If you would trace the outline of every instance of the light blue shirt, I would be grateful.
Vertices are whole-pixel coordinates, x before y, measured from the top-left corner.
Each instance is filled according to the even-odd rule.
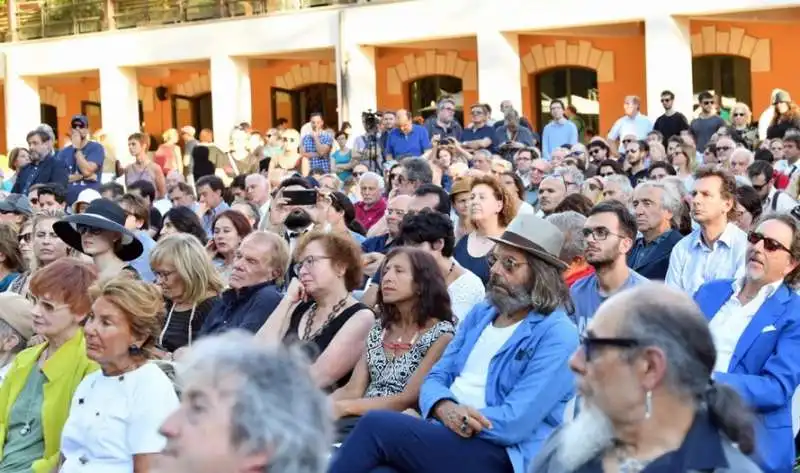
[[[635,135],[640,140],[645,140],[649,132],[653,130],[653,123],[648,117],[638,112],[633,118],[625,115],[618,119],[613,126],[607,137],[611,140],[621,140],[624,136],[631,135]],[[623,145],[620,141],[619,152],[625,151]]]
[[[583,333],[588,323],[593,317],[600,306],[604,301],[615,294],[638,285],[649,282],[649,280],[643,276],[632,270],[629,270],[629,276],[620,288],[613,293],[604,293],[600,290],[597,275],[594,273],[574,283],[570,290],[571,297],[575,308],[573,316],[578,328],[579,333]]]
[[[550,162],[552,151],[564,144],[575,145],[578,141],[578,133],[576,125],[568,119],[563,118],[559,121],[553,120],[544,127],[542,144],[543,158]]]
[[[151,283],[155,281],[155,277],[150,264],[150,254],[157,243],[149,236],[148,232],[139,230],[135,232],[137,239],[142,243],[143,251],[141,255],[129,263],[138,273],[142,280]]]
[[[202,219],[203,227],[206,232],[208,239],[213,238],[213,225],[214,221],[219,214],[225,211],[230,209],[229,205],[226,202],[222,201],[217,207],[208,211],[203,215]]]
[[[718,279],[739,279],[745,275],[745,262],[748,243],[746,233],[732,223],[728,223],[722,235],[714,242],[713,247],[709,248],[702,238],[702,229],[697,229],[677,243],[672,251],[669,267],[665,280],[666,284],[682,290],[692,296],[702,284]]]

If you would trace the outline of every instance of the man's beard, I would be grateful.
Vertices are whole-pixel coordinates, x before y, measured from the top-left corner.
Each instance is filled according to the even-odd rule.
[[[585,258],[588,263],[597,270],[604,269],[612,265],[615,261],[614,257],[604,252],[594,257],[594,260],[587,257]]]
[[[309,213],[302,209],[295,209],[287,215],[284,221],[284,225],[290,230],[295,231],[303,230],[311,225],[313,221]]]
[[[613,444],[614,436],[613,427],[608,417],[597,407],[587,403],[580,411],[577,417],[565,424],[558,436],[559,440],[557,451],[557,460],[559,465],[563,467],[563,472],[572,472],[596,457]]]
[[[504,283],[499,276],[493,274],[490,279],[487,293],[490,303],[497,309],[499,313],[509,315],[525,309],[530,309],[533,305],[530,290],[524,287],[511,287]]]

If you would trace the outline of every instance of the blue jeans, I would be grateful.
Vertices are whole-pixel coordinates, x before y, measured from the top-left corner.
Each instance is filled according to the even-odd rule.
[[[429,422],[397,412],[375,411],[363,416],[335,456],[327,473],[441,473],[451,471],[462,473],[513,473],[513,468],[504,448],[479,438],[462,438],[441,424]]]

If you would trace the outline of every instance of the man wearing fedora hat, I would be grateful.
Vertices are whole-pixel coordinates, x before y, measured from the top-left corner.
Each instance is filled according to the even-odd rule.
[[[522,215],[514,219],[488,256],[491,264],[486,300],[476,305],[465,317],[456,335],[423,383],[420,393],[421,419],[395,412],[375,411],[363,416],[333,461],[328,473],[359,473],[379,470],[422,473],[446,471],[487,471],[507,473],[526,472],[547,436],[561,424],[567,402],[574,396],[574,379],[568,367],[569,359],[578,346],[578,334],[566,311],[571,311],[569,292],[561,274],[567,265],[558,258],[564,237],[554,225],[533,215]]]
[[[16,355],[26,347],[28,342],[34,334],[32,313],[33,305],[23,296],[12,293],[0,293],[0,386]]]
[[[60,239],[73,248],[91,257],[97,267],[100,279],[116,276],[123,270],[130,272],[133,276],[139,278],[139,273],[128,263],[139,257],[143,252],[143,246],[140,240],[129,230],[125,226],[127,216],[121,206],[115,202],[107,199],[96,199],[89,204],[84,213],[68,216],[53,224],[53,229]]]

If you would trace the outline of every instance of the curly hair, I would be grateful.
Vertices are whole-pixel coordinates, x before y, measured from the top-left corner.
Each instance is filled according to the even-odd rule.
[[[491,189],[493,194],[496,199],[502,202],[502,208],[497,216],[499,225],[504,228],[508,226],[515,216],[516,210],[510,194],[495,177],[488,175],[472,178],[471,187],[471,192],[476,186],[483,185],[487,186]]]
[[[380,267],[381,274],[383,274],[387,264],[400,255],[406,255],[411,265],[412,279],[414,287],[413,291],[417,296],[414,306],[415,318],[418,326],[424,327],[431,318],[453,322],[455,318],[451,308],[451,302],[446,282],[432,256],[423,250],[410,247],[397,247],[389,252]],[[397,307],[384,301],[382,290],[379,290],[377,300],[382,326],[387,327],[399,320],[401,316]]]

